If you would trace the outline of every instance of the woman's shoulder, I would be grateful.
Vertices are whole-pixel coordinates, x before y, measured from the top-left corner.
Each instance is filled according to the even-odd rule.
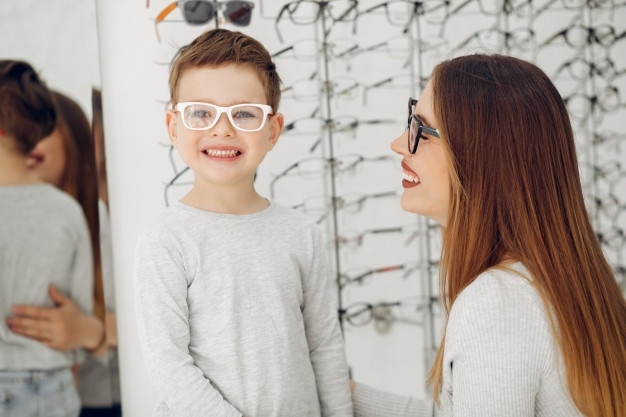
[[[503,305],[519,306],[529,304],[537,304],[541,305],[541,299],[537,290],[534,285],[532,277],[522,263],[515,263],[507,266],[495,267],[483,272],[461,292],[454,304],[470,304],[475,301],[493,306],[499,305]]]
[[[514,356],[525,363],[536,361],[541,364],[537,369],[544,369],[552,356],[554,347],[549,318],[539,293],[533,284],[532,278],[522,264],[515,264],[509,267],[488,270],[481,274],[461,292],[452,305],[446,331],[446,356],[451,359],[456,355],[468,351],[468,347],[479,346],[489,352],[504,352],[506,357]]]
[[[46,211],[49,215],[68,220],[80,220],[82,224],[84,217],[84,212],[79,202],[68,193],[49,184],[41,184],[33,187],[25,193],[25,198],[32,198],[31,203],[38,204],[41,209]]]
[[[522,264],[518,263],[505,267],[493,268],[482,273],[462,291],[452,305],[450,316],[450,324],[455,327],[474,326],[479,323],[488,328],[497,328],[501,325],[508,326],[513,325],[544,332],[549,328],[544,304],[529,272]]]

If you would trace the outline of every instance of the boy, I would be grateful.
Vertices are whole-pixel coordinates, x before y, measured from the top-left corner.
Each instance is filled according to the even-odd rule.
[[[180,51],[173,64],[169,80],[172,108],[165,116],[171,142],[195,175],[193,187],[180,201],[165,211],[140,239],[137,250],[135,282],[139,335],[147,368],[160,397],[157,416],[245,416],[249,417],[296,416],[352,416],[352,410],[343,340],[339,326],[333,287],[321,233],[310,218],[294,210],[280,207],[260,196],[254,188],[254,173],[268,151],[275,146],[284,124],[283,115],[277,112],[280,96],[280,80],[268,51],[256,40],[239,32],[217,29],[206,32]]]
[[[0,219],[0,312],[5,319],[0,325],[0,415],[23,416],[78,416],[80,404],[71,369],[73,364],[81,361],[85,354],[77,350],[63,352],[47,347],[54,335],[47,332],[41,332],[32,320],[25,321],[18,334],[8,327],[11,306],[18,303],[51,307],[52,303],[48,297],[48,289],[51,284],[72,297],[84,312],[92,311],[93,263],[87,222],[79,204],[69,195],[37,180],[27,167],[29,154],[38,142],[53,132],[56,120],[56,113],[50,92],[30,65],[24,61],[0,60]]]

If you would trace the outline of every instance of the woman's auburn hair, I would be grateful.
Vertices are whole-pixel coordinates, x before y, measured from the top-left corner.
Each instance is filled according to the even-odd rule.
[[[502,263],[506,257],[520,261],[526,266],[549,314],[553,334],[563,356],[569,390],[576,406],[588,417],[626,417],[626,302],[594,232],[585,207],[572,128],[565,104],[556,88],[544,72],[534,64],[510,56],[475,54],[444,61],[434,69],[432,79],[434,112],[450,164],[451,194],[447,225],[443,231],[440,286],[445,311],[449,313],[456,298],[479,274]],[[428,379],[438,402],[442,384],[444,337]]]
[[[105,317],[105,304],[102,277],[101,253],[100,248],[99,208],[98,203],[99,198],[98,177],[95,156],[95,149],[91,126],[86,115],[78,103],[71,98],[57,91],[52,91],[52,96],[58,117],[56,127],[62,138],[66,161],[61,181],[60,188],[78,201],[82,208],[89,228],[94,268],[94,314],[103,321]]]

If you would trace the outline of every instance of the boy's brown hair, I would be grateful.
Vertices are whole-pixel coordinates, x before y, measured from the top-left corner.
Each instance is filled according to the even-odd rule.
[[[279,105],[281,92],[280,87],[281,81],[269,52],[259,41],[243,33],[224,29],[213,29],[203,33],[188,45],[181,48],[173,60],[169,80],[171,106],[177,105],[179,84],[184,72],[190,69],[208,66],[219,66],[227,64],[245,65],[251,68],[257,73],[265,91],[268,103],[276,114]]]

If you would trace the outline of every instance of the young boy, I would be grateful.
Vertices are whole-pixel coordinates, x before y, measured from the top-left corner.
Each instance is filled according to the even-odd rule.
[[[5,318],[0,325],[0,416],[78,416],[80,404],[71,369],[74,363],[81,362],[85,354],[80,351],[59,351],[47,346],[54,335],[39,328],[33,320],[28,320],[13,333],[8,325],[12,304],[31,304],[51,307],[52,303],[48,297],[50,284],[72,297],[83,311],[90,313],[92,309],[93,263],[87,223],[80,205],[69,195],[36,179],[26,166],[30,151],[45,137],[51,134],[55,126],[56,113],[50,92],[30,65],[23,61],[0,60],[0,219],[0,313]]]
[[[170,139],[196,177],[192,189],[180,201],[166,210],[139,240],[136,259],[135,288],[139,332],[145,363],[160,398],[156,416],[244,416],[248,417],[297,416],[352,416],[346,359],[338,320],[334,288],[321,232],[310,218],[294,210],[281,207],[259,195],[254,187],[254,174],[267,152],[275,146],[285,120],[277,111],[280,97],[280,80],[268,51],[256,40],[242,33],[217,28],[204,33],[179,52],[173,64],[169,80],[172,108],[165,116]]]

